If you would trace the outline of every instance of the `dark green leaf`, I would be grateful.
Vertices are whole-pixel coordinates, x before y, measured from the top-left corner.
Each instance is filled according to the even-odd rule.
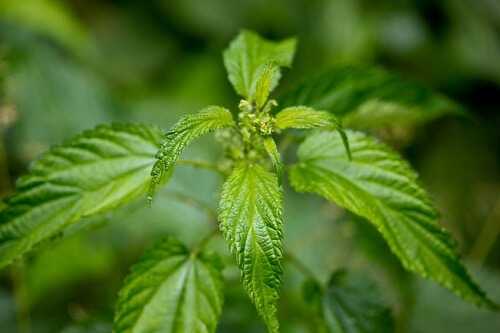
[[[389,309],[382,298],[376,284],[367,277],[358,272],[349,272],[341,270],[332,274],[329,284],[323,297],[322,304],[323,318],[328,332],[333,333],[389,333],[394,331],[394,325],[392,315]]]
[[[344,122],[347,126],[367,128],[375,128],[396,123],[402,125],[417,125],[449,113],[463,113],[462,108],[444,96],[418,84],[404,79],[378,68],[349,65],[335,67],[320,76],[306,81],[280,99],[280,104],[284,106],[307,105],[317,109],[326,110],[344,118]]]

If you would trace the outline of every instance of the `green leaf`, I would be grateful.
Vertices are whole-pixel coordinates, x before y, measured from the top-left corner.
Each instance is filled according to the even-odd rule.
[[[262,69],[257,76],[255,87],[255,102],[258,109],[260,109],[264,106],[268,99],[270,93],[277,84],[279,80],[280,76],[280,71],[279,67],[273,63],[270,63],[263,66]]]
[[[292,38],[277,42],[272,42],[262,38],[256,34],[252,32],[244,30],[233,40],[223,54],[225,67],[228,73],[229,80],[232,84],[238,94],[248,99],[250,102],[254,100],[256,93],[256,87],[260,77],[264,77],[264,80],[269,88],[266,95],[276,86],[280,76],[279,70],[275,69],[269,70],[270,63],[275,66],[283,66],[290,67],[295,52],[296,40]],[[267,72],[269,74],[262,74]]]
[[[132,272],[126,279],[117,301],[113,333],[140,333],[144,332],[173,333],[202,333],[215,332],[216,326],[221,313],[223,300],[222,285],[221,262],[218,257],[204,253],[198,254],[190,253],[187,248],[178,241],[172,238],[167,238],[145,253],[141,260],[132,268]]]
[[[292,167],[290,176],[293,187],[298,191],[316,193],[337,204],[367,219],[373,223],[406,268],[439,283],[465,299],[478,305],[495,306],[472,280],[459,260],[455,246],[449,234],[437,224],[438,215],[425,192],[417,183],[417,175],[399,156],[384,145],[362,133],[347,131],[352,153],[352,159],[350,163],[343,153],[342,141],[336,133],[325,132],[312,135],[298,149],[299,163]]]
[[[288,107],[280,111],[276,116],[276,125],[280,130],[291,128],[302,129],[323,128],[327,128],[329,127],[335,129],[341,128],[341,124],[338,118],[326,111],[318,111],[310,107],[304,106],[294,106],[292,107]]]
[[[279,326],[276,314],[277,309],[276,304],[278,298],[282,272],[281,262],[282,254],[282,230],[283,226],[282,215],[282,192],[276,176],[258,164],[242,163],[237,165],[223,186],[220,205],[220,225],[224,236],[227,240],[241,270],[244,287],[255,305],[258,312],[265,322],[270,332],[278,332]]]
[[[263,140],[263,144],[266,151],[269,157],[277,175],[279,182],[281,183],[282,176],[283,172],[283,165],[281,159],[281,157],[275,142],[273,138],[271,137],[267,137]]]
[[[52,148],[31,166],[29,174],[18,181],[15,194],[7,200],[7,208],[0,211],[0,267],[7,265],[15,258],[22,255],[41,242],[62,233],[66,228],[81,218],[105,212],[121,205],[137,197],[146,191],[150,180],[149,173],[154,162],[154,155],[159,146],[161,132],[158,128],[143,125],[121,124],[97,126],[94,130],[86,131],[60,146]]]
[[[463,109],[458,105],[444,96],[414,82],[403,79],[398,76],[378,68],[364,66],[345,65],[337,66],[317,77],[304,82],[295,89],[284,95],[279,101],[282,106],[307,105],[317,109],[326,110],[344,118],[344,124],[351,127],[374,128],[394,124],[394,121],[401,125],[416,125],[427,122],[444,115],[452,113],[463,114]]]
[[[318,111],[310,107],[304,106],[291,106],[293,107],[288,107],[280,111],[276,116],[276,127],[281,130],[290,128],[303,129],[323,128],[328,129],[337,130],[341,136],[346,151],[349,159],[351,158],[351,155],[348,141],[342,125],[338,118],[326,111]]]
[[[170,174],[175,163],[185,147],[197,138],[214,130],[228,127],[235,126],[234,120],[230,111],[222,107],[216,106],[210,106],[197,113],[188,115],[180,119],[165,135],[162,142],[161,147],[156,156],[157,160],[151,172],[152,177],[148,197],[150,201],[152,200],[156,187],[164,181],[166,177]]]
[[[348,272],[344,270],[340,270],[332,274],[330,281],[322,300],[322,315],[328,332],[333,333],[387,333],[394,332],[394,324],[391,312],[385,303],[375,283],[365,275],[358,272]]]

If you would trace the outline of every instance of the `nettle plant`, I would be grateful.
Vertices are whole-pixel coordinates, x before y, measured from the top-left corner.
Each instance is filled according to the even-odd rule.
[[[378,140],[360,132],[343,129],[340,119],[349,126],[359,124],[374,126],[396,122],[422,123],[458,107],[447,98],[380,70],[353,66],[337,67],[321,76],[305,82],[277,100],[268,98],[281,77],[280,68],[291,66],[296,44],[294,38],[278,42],[268,41],[251,32],[242,31],[223,54],[230,81],[242,100],[233,112],[221,106],[210,106],[197,113],[185,116],[164,134],[157,127],[138,124],[118,124],[98,126],[50,150],[32,165],[29,173],[18,181],[16,190],[0,213],[0,266],[6,266],[40,244],[65,234],[83,219],[112,210],[146,194],[151,202],[157,188],[167,183],[184,148],[200,136],[215,131],[224,151],[221,161],[212,167],[226,176],[221,192],[218,216],[220,230],[230,249],[241,272],[242,284],[270,333],[278,331],[277,306],[282,280],[283,244],[283,183],[286,172],[292,188],[299,192],[315,193],[373,224],[405,268],[435,281],[470,302],[492,308],[497,307],[472,280],[461,263],[451,236],[438,224],[438,215],[427,194],[417,183],[417,175],[400,156]],[[206,246],[217,232],[211,232],[191,249],[170,236],[148,251],[127,277],[118,298],[114,323],[114,332],[214,332],[223,308],[223,269],[219,255],[206,250]],[[317,313],[318,327],[331,332],[384,332],[392,330],[389,311],[380,302],[372,284],[346,271],[335,271],[327,285],[309,281],[308,297]],[[313,130],[298,146],[296,163],[283,165],[276,140],[286,147],[284,136],[288,129]]]

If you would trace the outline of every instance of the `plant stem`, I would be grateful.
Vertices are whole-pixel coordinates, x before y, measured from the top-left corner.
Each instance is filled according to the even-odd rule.
[[[219,230],[217,223],[218,216],[216,211],[206,203],[190,196],[181,192],[174,191],[170,191],[165,194],[172,197],[179,201],[189,205],[205,212],[209,218],[210,223],[213,225],[213,229],[195,245],[191,252],[191,256],[196,256],[209,242],[210,240],[218,234]]]
[[[214,237],[218,235],[219,231],[217,227],[213,229],[195,245],[192,250],[191,253],[192,256],[196,256],[199,252],[203,250]]]
[[[15,264],[12,268],[11,275],[13,286],[13,290],[16,306],[16,317],[18,332],[21,333],[31,333],[31,325],[29,304],[27,302],[27,293],[25,279],[25,269],[24,262],[20,261],[20,262]]]
[[[500,198],[499,198],[492,209],[491,213],[488,217],[484,223],[483,227],[472,248],[468,256],[473,259],[479,263],[482,263],[486,258],[491,249],[494,245],[497,238],[500,232]]]
[[[221,175],[225,175],[223,171],[215,164],[208,162],[204,161],[190,160],[180,160],[176,162],[176,164],[181,165],[186,165],[191,166],[195,168],[204,169],[208,170],[213,171]]]
[[[311,279],[316,282],[319,286],[322,286],[322,284],[318,278],[316,276],[314,272],[310,269],[296,256],[292,253],[288,251],[288,252],[285,253],[284,258],[286,260],[291,264],[300,272],[306,277],[310,278]]]
[[[216,210],[206,203],[202,201],[181,192],[177,191],[169,191],[164,193],[164,194],[177,200],[178,201],[186,204],[204,212],[205,212],[212,222],[216,224],[217,218],[217,214]]]

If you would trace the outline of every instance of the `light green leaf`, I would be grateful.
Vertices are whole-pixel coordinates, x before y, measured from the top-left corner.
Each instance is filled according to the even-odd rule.
[[[175,163],[185,147],[197,138],[214,130],[235,126],[235,123],[229,110],[218,106],[210,106],[197,113],[186,116],[182,118],[165,134],[159,151],[156,156],[157,160],[151,172],[152,178],[148,197],[150,201],[152,200],[156,187],[164,181],[166,177],[170,174]]]
[[[277,84],[279,80],[280,76],[280,71],[279,67],[273,63],[270,63],[263,66],[262,69],[257,76],[255,87],[255,102],[258,109],[260,109],[264,106],[268,99],[269,95],[272,90]]]
[[[304,106],[291,106],[293,107],[288,107],[280,111],[276,116],[276,127],[281,130],[290,128],[303,129],[323,128],[328,129],[337,130],[341,136],[349,159],[351,158],[349,144],[345,132],[341,123],[337,117],[326,111],[318,111],[310,107]]]
[[[275,142],[273,138],[271,137],[267,137],[263,140],[263,144],[266,151],[269,157],[277,175],[279,182],[281,182],[281,180],[283,172],[283,163],[282,165],[281,157]]]
[[[255,305],[258,312],[265,322],[270,333],[278,332],[279,326],[276,313],[277,309],[276,304],[278,298],[282,272],[281,262],[282,254],[282,230],[283,226],[282,217],[282,191],[278,184],[277,176],[257,164],[241,163],[235,167],[223,186],[220,205],[220,225],[224,236],[227,240],[241,270],[244,287]]]
[[[292,107],[288,107],[280,111],[276,116],[276,125],[280,130],[291,128],[302,129],[323,128],[327,128],[329,127],[335,129],[341,128],[341,124],[338,118],[326,111],[318,111],[310,107],[304,106],[294,106]]]
[[[474,283],[459,260],[455,245],[448,233],[437,224],[438,215],[425,192],[417,183],[417,175],[399,156],[384,145],[360,133],[347,131],[352,153],[352,161],[348,161],[343,152],[342,142],[336,133],[326,132],[311,135],[298,149],[299,163],[292,167],[290,176],[293,187],[298,191],[316,193],[365,218],[373,223],[406,268],[433,280],[448,288],[466,300],[479,305],[494,306],[482,290]]]
[[[344,270],[340,270],[333,273],[322,300],[322,315],[328,332],[333,333],[387,333],[394,332],[394,324],[391,312],[385,303],[375,283],[365,275],[358,272],[348,272]]]
[[[295,52],[296,40],[292,38],[277,42],[272,42],[262,38],[256,34],[252,32],[244,30],[233,40],[223,54],[225,67],[228,73],[229,80],[232,84],[238,94],[246,98],[250,101],[253,101],[255,97],[257,81],[264,76],[265,68],[273,64],[276,66],[283,66],[290,67]],[[273,75],[265,75],[265,81],[269,83],[269,88],[267,94],[274,89],[279,79],[279,70],[272,70]]]
[[[222,287],[221,261],[218,257],[204,253],[191,253],[179,242],[172,238],[167,238],[145,253],[141,260],[132,268],[132,272],[126,279],[117,301],[113,333],[144,333],[148,332],[169,333],[204,333],[215,332],[216,326],[221,313],[223,300]]]
[[[378,68],[364,66],[342,65],[333,68],[320,76],[306,81],[282,97],[279,101],[282,106],[307,105],[317,109],[326,110],[344,118],[344,124],[349,127],[366,128],[379,128],[384,126],[397,124],[403,126],[418,125],[450,113],[463,114],[463,109],[458,105],[444,96],[414,82],[403,79],[398,76]]]
[[[15,258],[22,255],[41,242],[62,233],[66,228],[81,218],[105,212],[123,204],[146,192],[150,179],[149,173],[154,162],[154,155],[159,146],[161,132],[158,128],[142,125],[122,124],[103,126],[84,132],[62,145],[51,149],[32,165],[29,174],[18,181],[15,194],[7,200],[7,208],[0,211],[0,267],[7,265]]]

